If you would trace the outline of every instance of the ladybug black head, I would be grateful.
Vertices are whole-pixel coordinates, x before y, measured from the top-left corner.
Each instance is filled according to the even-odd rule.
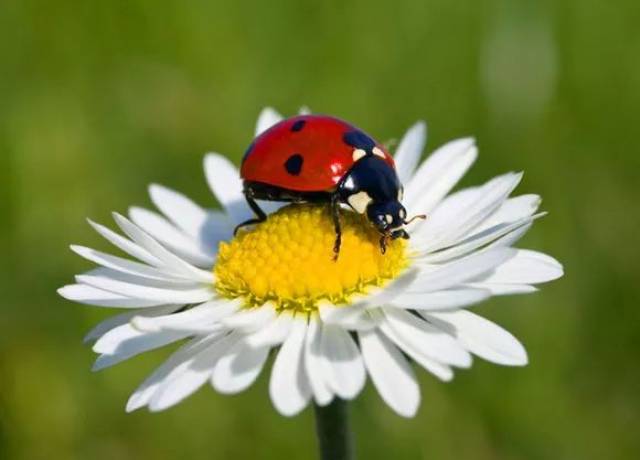
[[[397,233],[393,231],[400,229],[405,223],[406,215],[406,211],[400,202],[393,200],[392,201],[378,202],[371,202],[367,208],[367,216],[369,220],[382,235],[393,235]]]

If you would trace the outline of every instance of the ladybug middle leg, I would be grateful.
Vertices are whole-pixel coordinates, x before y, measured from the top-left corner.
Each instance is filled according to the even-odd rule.
[[[245,198],[251,210],[255,213],[257,217],[248,220],[236,226],[234,230],[234,237],[240,228],[250,225],[263,222],[266,220],[267,216],[265,212],[260,208],[258,204],[255,200],[251,189],[245,189],[244,194],[245,194]]]
[[[333,251],[334,253],[333,260],[337,261],[339,255],[341,244],[341,236],[340,211],[340,207],[339,196],[336,192],[331,198],[331,210],[332,216],[336,237],[334,243]]]

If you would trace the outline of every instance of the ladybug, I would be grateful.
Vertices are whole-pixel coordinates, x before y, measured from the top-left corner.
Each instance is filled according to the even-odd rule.
[[[237,226],[236,231],[241,227],[264,221],[267,216],[255,200],[262,200],[301,203],[326,203],[330,206],[336,235],[334,246],[334,259],[338,258],[341,242],[340,209],[343,204],[360,214],[364,214],[380,234],[380,249],[383,254],[389,241],[399,238],[409,239],[409,235],[402,227],[410,222],[406,220],[406,211],[401,203],[403,188],[396,172],[394,160],[383,146],[361,130],[337,118],[321,115],[302,115],[283,120],[262,133],[253,141],[243,157],[240,174],[243,181],[243,192],[250,207],[257,216]]]

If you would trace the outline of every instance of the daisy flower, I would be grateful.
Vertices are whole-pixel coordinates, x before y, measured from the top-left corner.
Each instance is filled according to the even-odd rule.
[[[470,368],[473,355],[501,365],[520,366],[527,364],[527,355],[521,343],[506,330],[469,310],[472,306],[493,296],[535,292],[535,285],[563,276],[562,266],[549,255],[513,247],[538,217],[539,195],[510,196],[522,178],[522,173],[507,173],[476,187],[449,193],[475,160],[478,153],[473,138],[458,139],[438,148],[419,166],[427,129],[421,121],[406,132],[395,152],[397,171],[405,190],[403,203],[410,214],[428,214],[428,220],[415,222],[408,228],[411,240],[393,240],[383,256],[378,247],[379,236],[362,215],[344,211],[342,245],[339,259],[334,262],[332,250],[335,234],[327,206],[260,204],[271,213],[266,221],[233,237],[234,226],[254,216],[245,202],[238,170],[223,156],[211,152],[204,160],[206,180],[224,210],[206,210],[179,193],[159,185],[150,186],[150,197],[160,213],[133,206],[127,216],[113,214],[120,233],[90,221],[96,231],[131,258],[126,258],[75,245],[72,250],[100,267],[75,277],[76,283],[58,290],[64,298],[84,304],[125,310],[97,325],[87,336],[98,356],[93,369],[103,369],[150,350],[181,341],[181,346],[134,391],[127,404],[128,412],[144,407],[156,412],[174,406],[207,383],[221,393],[237,393],[251,386],[266,365],[271,351],[274,356],[268,389],[275,408],[286,417],[299,413],[311,400],[323,407],[336,398],[351,400],[362,391],[368,376],[384,401],[399,415],[411,418],[419,408],[420,394],[411,360],[443,381],[451,380],[454,368]],[[258,119],[256,135],[283,119],[273,109],[265,109]]]

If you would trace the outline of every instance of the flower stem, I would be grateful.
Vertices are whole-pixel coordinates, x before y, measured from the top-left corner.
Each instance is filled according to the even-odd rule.
[[[353,438],[349,423],[349,418],[347,402],[336,397],[329,405],[325,406],[314,405],[316,425],[316,431],[319,443],[320,453],[321,460],[350,460],[355,458],[354,453]]]

